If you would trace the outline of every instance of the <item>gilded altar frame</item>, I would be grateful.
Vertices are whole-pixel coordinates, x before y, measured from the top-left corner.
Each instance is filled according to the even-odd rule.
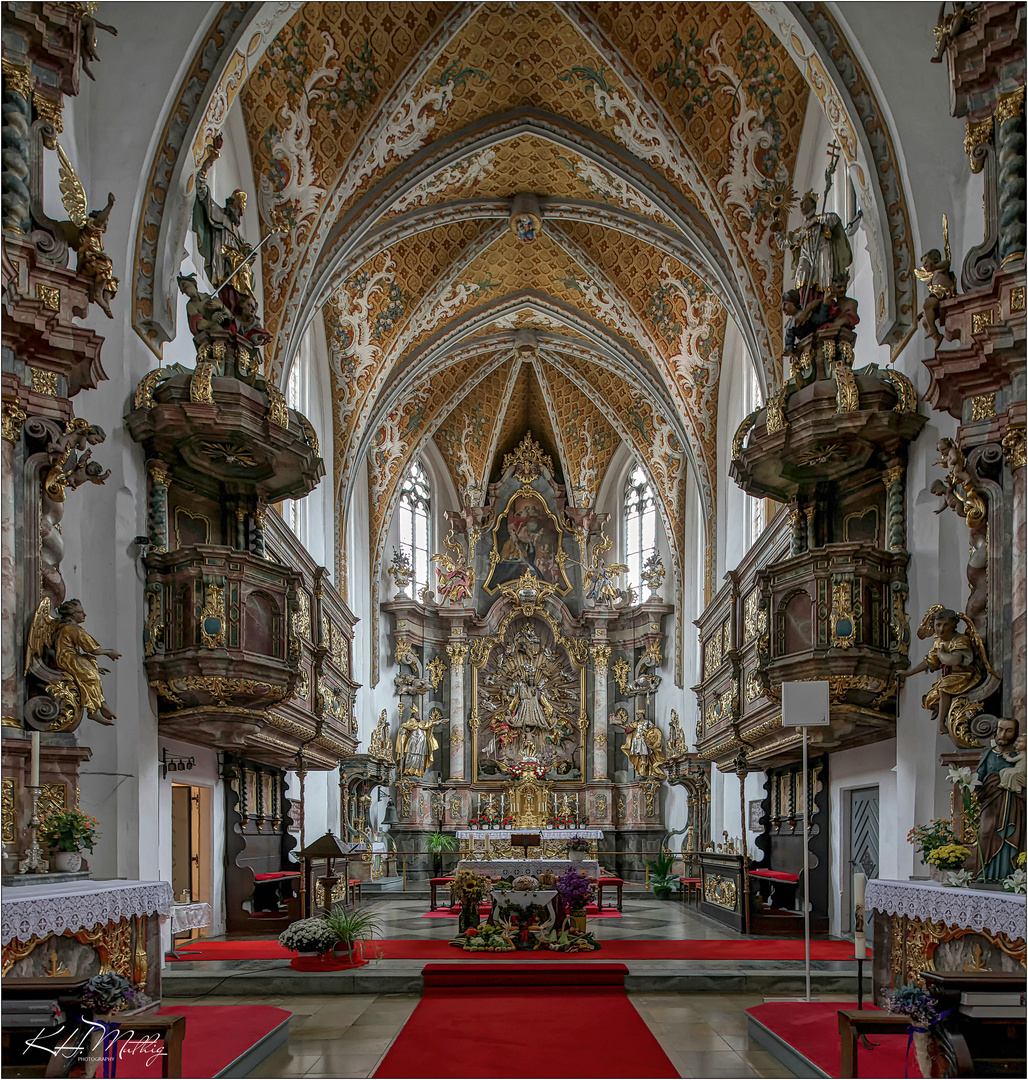
[[[565,566],[568,555],[564,548],[564,539],[567,531],[547,502],[545,496],[528,484],[525,484],[510,496],[504,509],[496,518],[491,530],[491,548],[489,554],[489,570],[482,588],[485,593],[491,596],[503,590],[503,586],[511,582],[494,582],[496,569],[500,561],[499,538],[500,531],[505,525],[511,507],[516,500],[523,498],[531,498],[541,505],[555,532],[557,541],[554,561],[559,567],[561,582],[557,584],[548,583],[552,589],[565,596],[571,592],[573,587]]]
[[[551,781],[569,785],[582,786],[586,784],[587,759],[586,752],[589,723],[587,708],[587,670],[589,658],[588,640],[569,637],[562,632],[557,622],[543,606],[547,595],[556,590],[551,584],[538,589],[538,596],[528,600],[519,598],[504,617],[494,634],[471,642],[469,652],[471,671],[471,711],[469,721],[472,737],[472,782],[476,784],[509,785],[512,779],[507,775],[495,779],[479,777],[479,673],[488,660],[493,649],[502,642],[509,626],[518,617],[539,618],[545,621],[553,633],[555,643],[564,648],[570,660],[579,670],[580,677],[578,727],[581,774],[578,779]],[[517,582],[505,584],[501,588],[505,595],[515,599]]]

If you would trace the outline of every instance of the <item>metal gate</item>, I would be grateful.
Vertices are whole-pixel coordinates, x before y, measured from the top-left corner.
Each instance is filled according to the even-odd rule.
[[[850,868],[852,872],[859,870],[866,873],[868,878],[877,877],[879,870],[879,789],[877,785],[850,791],[850,829],[849,846]],[[852,873],[847,875],[846,890],[848,901],[848,910],[845,924],[852,933],[853,926]],[[871,926],[871,912],[867,912],[867,932],[869,941],[873,940],[873,930]]]

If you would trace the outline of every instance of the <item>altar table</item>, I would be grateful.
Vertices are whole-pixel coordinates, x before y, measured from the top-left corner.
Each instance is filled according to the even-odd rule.
[[[597,861],[588,859],[575,862],[564,859],[497,859],[479,860],[461,859],[457,865],[457,872],[467,870],[495,878],[515,877],[528,874],[537,877],[540,873],[549,872],[559,876],[572,866],[586,873],[589,878],[595,880],[599,877],[599,865]]]
[[[494,830],[482,829],[464,829],[456,831],[456,838],[461,839],[480,839],[508,840],[514,835],[522,834],[539,835],[543,841],[558,841],[576,838],[588,840],[601,840],[604,834],[602,830],[596,829],[566,829],[558,830],[548,829],[515,828]]]
[[[873,969],[876,1004],[883,990],[909,982],[922,982],[922,970],[948,971],[990,970],[996,972],[1023,972],[1026,954],[1026,896],[986,889],[948,887],[932,881],[905,881],[874,879],[867,882],[865,903],[868,913],[874,913],[874,949]]]

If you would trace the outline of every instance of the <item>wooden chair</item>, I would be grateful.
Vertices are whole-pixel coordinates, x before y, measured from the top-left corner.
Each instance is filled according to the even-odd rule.
[[[348,898],[351,903],[356,903],[361,900],[362,896],[361,885],[362,887],[362,879],[358,878],[351,878],[347,877],[347,892]]]
[[[693,900],[698,905],[701,893],[701,878],[697,877],[680,877],[680,895],[683,902],[687,899]]]
[[[603,892],[604,888],[615,888],[617,895],[616,905],[619,912],[622,911],[624,880],[617,877],[600,877],[597,881],[597,905],[601,910],[603,906]]]

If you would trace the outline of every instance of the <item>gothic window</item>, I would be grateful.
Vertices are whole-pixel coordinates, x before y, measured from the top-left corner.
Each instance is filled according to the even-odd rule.
[[[638,590],[640,586],[643,564],[656,547],[656,503],[652,488],[642,467],[637,465],[627,479],[624,492],[623,517],[625,563],[628,567],[628,582]]]
[[[431,489],[428,475],[421,461],[414,459],[401,482],[398,513],[399,517],[399,537],[400,545],[410,559],[414,572],[412,584],[414,597],[429,580]]]
[[[309,342],[306,335],[291,366],[286,388],[286,400],[289,407],[305,415],[309,414]],[[285,501],[284,511],[286,520],[293,532],[303,543],[307,543],[308,523],[308,505],[306,499]]]

